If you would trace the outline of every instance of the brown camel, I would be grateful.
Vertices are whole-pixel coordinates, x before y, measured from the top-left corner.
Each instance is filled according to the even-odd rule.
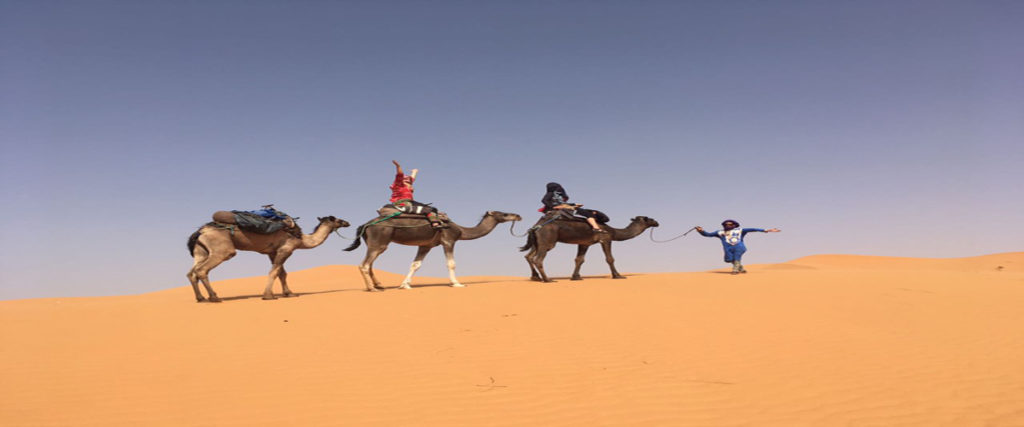
[[[625,279],[615,268],[611,248],[611,242],[627,240],[637,236],[648,228],[659,226],[658,222],[651,218],[639,216],[632,219],[630,224],[621,230],[602,224],[601,228],[608,233],[595,233],[590,225],[583,221],[567,220],[557,220],[545,223],[539,228],[530,230],[526,245],[520,248],[521,251],[529,251],[525,257],[531,269],[531,280],[547,282],[553,282],[544,272],[543,261],[547,253],[554,248],[557,242],[575,244],[579,246],[575,260],[575,267],[571,280],[583,280],[579,273],[587,251],[590,246],[596,243],[600,243],[611,271],[612,279]]]
[[[385,251],[389,243],[393,242],[411,246],[418,246],[418,250],[408,274],[398,288],[403,289],[410,289],[412,276],[420,268],[422,261],[431,249],[439,245],[444,249],[452,287],[465,287],[456,279],[455,272],[454,245],[458,240],[473,240],[487,235],[500,223],[511,221],[518,221],[522,219],[518,214],[489,211],[482,218],[476,227],[466,228],[450,222],[448,228],[434,230],[425,219],[396,217],[376,224],[372,221],[358,227],[356,240],[344,251],[352,251],[360,246],[360,236],[367,241],[367,254],[359,267],[368,291],[376,291],[384,289],[373,273],[372,264],[378,256]]]
[[[297,237],[283,230],[268,234],[261,234],[245,231],[237,228],[229,229],[219,226],[215,223],[208,223],[191,235],[188,241],[188,248],[195,261],[187,275],[194,291],[197,303],[205,300],[197,284],[201,280],[209,295],[209,302],[222,302],[210,285],[208,274],[211,270],[223,262],[235,256],[237,250],[252,251],[268,255],[272,264],[263,296],[264,300],[275,299],[272,289],[275,278],[280,279],[284,297],[294,296],[286,281],[287,273],[283,266],[294,250],[315,248],[323,243],[331,232],[350,225],[347,221],[330,216],[319,219],[319,224],[312,234]]]

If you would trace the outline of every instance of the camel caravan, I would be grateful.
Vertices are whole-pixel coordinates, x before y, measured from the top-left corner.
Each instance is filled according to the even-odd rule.
[[[280,282],[283,297],[297,296],[288,286],[284,264],[296,249],[310,249],[322,245],[331,233],[350,225],[347,221],[330,216],[318,218],[318,224],[312,233],[304,235],[295,218],[268,205],[253,211],[217,211],[212,216],[213,221],[203,225],[189,237],[187,245],[194,262],[187,275],[198,302],[221,302],[209,282],[209,271],[235,256],[238,250],[262,253],[270,257],[271,267],[262,298],[268,300],[276,298],[272,288],[276,280]],[[445,254],[451,287],[465,287],[456,279],[454,249],[456,241],[480,239],[495,229],[498,224],[523,220],[519,214],[494,211],[486,211],[475,226],[467,227],[452,222],[444,213],[429,205],[412,199],[418,169],[406,174],[398,162],[393,161],[396,171],[395,181],[391,184],[392,198],[378,212],[377,217],[358,226],[353,243],[343,250],[352,252],[365,242],[367,251],[359,267],[367,290],[373,292],[385,289],[373,273],[373,264],[391,242],[419,248],[399,289],[410,289],[412,278],[432,248],[441,246]],[[534,281],[553,282],[544,272],[543,262],[546,255],[558,242],[578,245],[572,280],[582,280],[579,272],[588,248],[595,244],[600,244],[613,279],[625,279],[615,268],[611,248],[612,242],[631,239],[649,228],[659,226],[656,220],[643,216],[634,217],[626,228],[618,229],[608,226],[608,217],[599,211],[582,208],[583,204],[570,204],[564,189],[556,183],[549,183],[543,200],[542,216],[526,234],[527,242],[520,250],[527,251],[526,259]],[[199,287],[201,281],[209,297],[204,297]]]

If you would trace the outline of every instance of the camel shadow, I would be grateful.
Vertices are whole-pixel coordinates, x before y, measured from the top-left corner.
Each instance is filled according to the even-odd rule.
[[[344,292],[360,291],[363,289],[337,289],[333,290],[320,291],[306,292],[294,292],[293,296],[289,297],[285,297],[278,294],[276,295],[278,299],[283,299],[296,298],[301,296]],[[256,298],[262,298],[263,294],[254,294],[250,295],[241,295],[222,297],[220,299],[225,302],[230,301],[244,300]]]
[[[515,280],[499,280],[485,280],[463,281],[459,282],[465,285],[485,284],[492,283],[509,282]],[[451,286],[449,282],[435,282],[437,283],[415,284],[412,285],[413,288],[440,287],[449,287]],[[386,289],[399,289],[396,285],[395,287],[389,287]]]
[[[612,275],[581,275],[581,280],[592,279],[612,279]],[[552,280],[560,281],[558,280],[572,281],[570,276],[551,277]],[[638,273],[628,273],[621,275],[627,277],[641,276],[644,274]],[[530,278],[526,278],[527,281],[532,281]]]

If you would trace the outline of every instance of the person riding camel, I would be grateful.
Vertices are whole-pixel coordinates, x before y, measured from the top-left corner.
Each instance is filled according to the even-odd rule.
[[[582,208],[583,204],[568,203],[569,198],[563,187],[557,183],[551,182],[545,185],[547,191],[542,200],[543,206],[540,211],[546,213],[557,210],[569,213],[571,215],[578,215],[584,217],[595,233],[607,233],[598,225],[599,219],[603,223],[608,221],[608,217],[599,211]]]
[[[439,219],[437,209],[427,204],[421,203],[413,200],[414,183],[419,169],[413,169],[409,175],[405,175],[401,166],[396,160],[392,161],[396,168],[396,174],[394,182],[389,187],[392,191],[390,202],[395,208],[404,213],[411,214],[425,214],[433,229],[447,228]]]

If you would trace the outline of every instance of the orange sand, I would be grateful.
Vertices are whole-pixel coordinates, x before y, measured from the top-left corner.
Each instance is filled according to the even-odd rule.
[[[0,425],[149,426],[359,425],[410,426],[628,425],[765,426],[1024,426],[1024,252],[960,259],[911,259],[847,256],[813,256],[778,265],[750,266],[750,274],[736,277],[716,272],[631,275],[627,281],[599,278],[542,285],[519,278],[464,277],[465,290],[441,286],[446,280],[419,278],[413,290],[366,293],[354,266],[330,266],[290,273],[291,287],[303,297],[262,301],[263,276],[215,283],[224,304],[196,304],[189,286],[143,295],[94,298],[55,298],[0,302]],[[400,275],[380,273],[387,286],[397,286]]]

